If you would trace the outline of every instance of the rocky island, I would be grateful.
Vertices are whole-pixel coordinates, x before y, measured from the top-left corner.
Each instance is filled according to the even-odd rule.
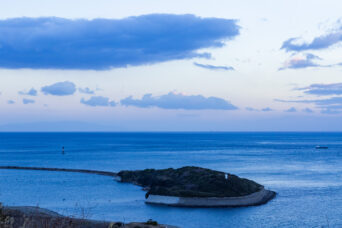
[[[102,175],[113,177],[120,182],[131,183],[142,187],[147,191],[146,196],[146,203],[150,204],[154,204],[183,207],[233,207],[252,206],[264,204],[275,197],[276,193],[270,190],[266,190],[262,185],[250,180],[231,174],[222,172],[199,167],[189,166],[176,169],[171,168],[158,170],[154,169],[149,169],[133,171],[121,171],[117,173],[113,172],[92,170],[56,168],[29,167],[7,166],[0,166],[0,169],[10,169],[33,170],[49,171],[70,172],[75,172]]]
[[[122,182],[126,182],[141,186],[147,191],[146,196],[146,203],[185,207],[234,207],[258,205],[266,203],[274,197],[277,193],[263,188],[265,187],[251,180],[250,180],[226,173],[198,167],[193,167],[189,166],[176,169],[171,168],[158,170],[152,169],[147,169],[139,171],[122,171],[117,174],[120,178]]]

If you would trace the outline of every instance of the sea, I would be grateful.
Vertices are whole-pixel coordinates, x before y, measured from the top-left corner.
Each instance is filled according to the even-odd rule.
[[[111,177],[89,174],[43,171],[11,170],[0,170],[0,202],[9,206],[37,206],[55,211],[64,215],[90,219],[128,222],[152,219],[164,224],[174,225],[183,228],[268,227],[342,227],[342,133],[268,132],[244,132],[156,133],[0,133],[0,166],[28,166],[104,170],[105,171],[136,170],[150,168],[160,169],[169,167],[176,168],[184,166],[198,166],[235,174],[241,177],[251,179],[277,192],[277,196],[265,205],[236,208],[179,208],[144,204],[145,192],[138,186],[117,182]],[[315,149],[317,145],[329,147],[327,149]],[[64,146],[65,153],[61,154]]]

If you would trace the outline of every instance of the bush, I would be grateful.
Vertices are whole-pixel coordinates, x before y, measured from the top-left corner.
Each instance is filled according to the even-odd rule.
[[[150,219],[144,224],[149,225],[157,226],[158,224],[158,222],[151,219]]]
[[[263,186],[253,181],[230,174],[227,180],[226,178],[226,174],[222,172],[212,170],[198,167],[185,167],[177,169],[171,169],[173,168],[159,170],[149,169],[138,171],[122,171],[117,174],[121,177],[122,182],[129,182],[149,189],[145,197],[148,198],[149,194],[168,196],[191,197],[234,197],[247,195],[261,190]]]

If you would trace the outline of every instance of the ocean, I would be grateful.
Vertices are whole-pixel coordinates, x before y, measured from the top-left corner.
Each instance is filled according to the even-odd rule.
[[[39,171],[9,170],[0,170],[0,201],[7,205],[31,205],[50,209],[65,215],[93,219],[130,222],[152,219],[162,223],[178,226],[184,228],[259,227],[342,227],[342,133],[280,133],[264,132],[262,133],[0,133],[0,165],[91,169],[108,171],[133,170],[149,168],[176,168],[184,166],[199,166],[235,174],[241,177],[251,179],[278,193],[275,199],[264,205],[240,208],[176,208],[163,206],[147,205],[143,202],[145,193],[140,187],[129,184],[118,183],[110,177],[86,174]],[[314,149],[317,145],[330,147],[324,150]],[[63,145],[66,153],[62,154]]]

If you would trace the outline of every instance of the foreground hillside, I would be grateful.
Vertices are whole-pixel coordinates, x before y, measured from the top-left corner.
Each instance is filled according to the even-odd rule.
[[[95,221],[97,220],[80,219],[63,216],[59,214],[49,210],[36,207],[3,207],[0,203],[0,227],[3,228],[70,228],[123,228],[121,227],[130,228],[177,228],[173,226],[163,225],[159,224],[155,221],[150,220],[144,223],[140,222],[129,223],[115,222]]]

